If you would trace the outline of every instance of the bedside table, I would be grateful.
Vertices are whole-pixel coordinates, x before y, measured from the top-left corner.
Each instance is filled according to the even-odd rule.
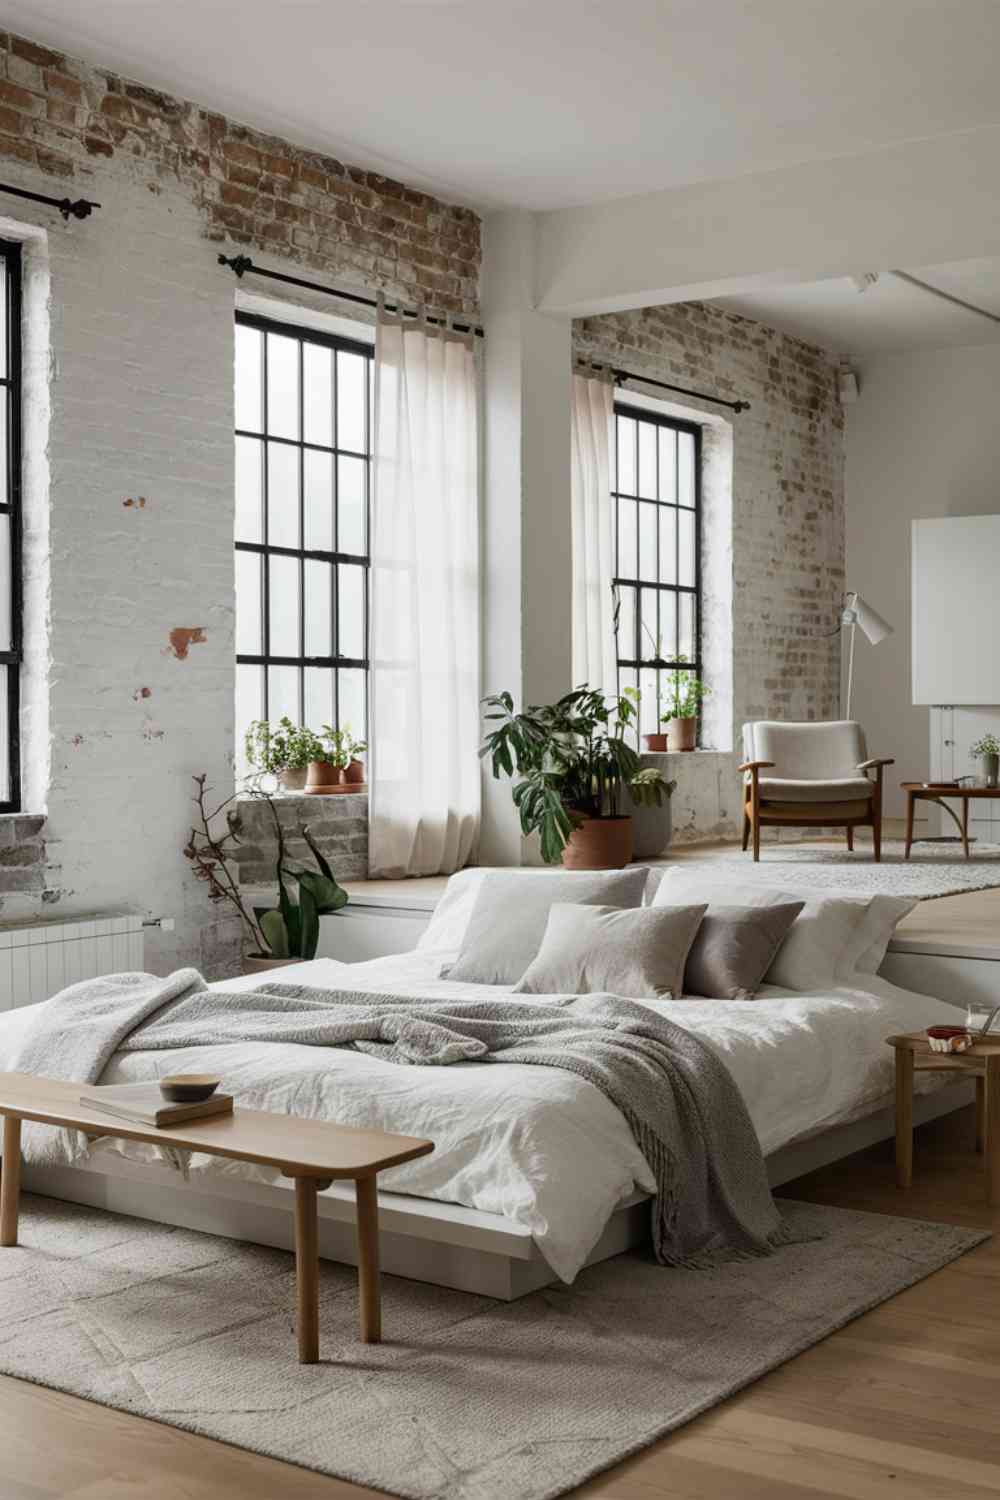
[[[973,1076],[976,1080],[976,1149],[984,1154],[987,1196],[989,1204],[1000,1204],[1000,1038],[978,1043],[964,1053],[939,1053],[931,1051],[925,1032],[890,1036],[886,1043],[895,1049],[896,1149],[896,1177],[899,1188],[909,1188],[912,1183],[913,1149],[912,1100],[914,1072],[951,1072]]]

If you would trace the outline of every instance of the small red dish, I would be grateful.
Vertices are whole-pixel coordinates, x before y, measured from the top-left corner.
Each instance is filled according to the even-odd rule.
[[[958,1037],[963,1037],[969,1034],[966,1028],[962,1027],[938,1026],[928,1027],[926,1031],[927,1036],[937,1039],[952,1039]]]

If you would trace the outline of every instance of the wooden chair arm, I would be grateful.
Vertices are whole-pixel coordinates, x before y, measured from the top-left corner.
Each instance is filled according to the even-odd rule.
[[[776,763],[764,761],[750,761],[742,764],[737,768],[739,772],[747,772],[756,773],[759,769],[772,768]]]
[[[881,768],[895,764],[894,758],[883,757],[881,758],[872,758],[858,765],[857,770],[862,772],[871,769]]]

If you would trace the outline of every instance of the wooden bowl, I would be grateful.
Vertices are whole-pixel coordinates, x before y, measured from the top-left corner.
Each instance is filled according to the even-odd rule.
[[[162,1077],[159,1081],[160,1090],[165,1099],[174,1103],[191,1103],[202,1102],[212,1096],[221,1083],[221,1078],[215,1075],[197,1074],[179,1074]]]

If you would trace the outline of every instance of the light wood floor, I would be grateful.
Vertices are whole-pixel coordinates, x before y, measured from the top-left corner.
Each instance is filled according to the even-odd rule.
[[[585,1486],[577,1495],[608,1500],[792,1500],[797,1497],[867,1500],[969,1500],[1000,1492],[1000,1243],[990,1242],[873,1311],[670,1437]],[[287,1500],[365,1500],[374,1493],[8,1378],[0,1378],[0,1494],[3,1500]],[[781,1189],[784,1195],[868,1210],[1000,1229],[1000,1211],[986,1208],[971,1109],[924,1127],[917,1134],[914,1189],[905,1195],[894,1188],[891,1147],[886,1143]]]

